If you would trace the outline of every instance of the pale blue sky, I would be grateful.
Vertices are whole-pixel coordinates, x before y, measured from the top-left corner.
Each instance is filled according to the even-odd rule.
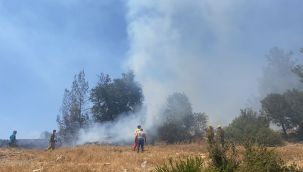
[[[168,0],[162,1],[142,0],[26,0],[19,1],[8,0],[0,0],[0,138],[7,138],[14,129],[18,130],[18,138],[37,137],[43,130],[51,130],[57,127],[56,119],[61,103],[64,89],[70,87],[74,74],[84,69],[91,87],[95,84],[98,74],[104,72],[116,77],[126,70],[125,65],[128,60],[130,47],[140,47],[140,45],[150,41],[149,32],[141,33],[147,38],[139,41],[133,41],[140,32],[140,27],[131,27],[136,20],[142,19],[147,23],[153,20],[153,10],[160,11],[156,20],[163,18],[162,22],[169,22],[170,26],[178,33],[180,41],[176,47],[197,53],[203,52],[204,65],[218,67],[220,70],[205,70],[207,77],[234,74],[239,77],[230,78],[236,82],[224,84],[222,90],[228,87],[242,91],[248,88],[255,88],[256,84],[249,87],[241,87],[236,81],[242,79],[256,81],[260,74],[260,70],[264,64],[264,56],[273,46],[278,46],[286,50],[298,51],[303,45],[303,0],[270,0],[224,1],[215,3],[208,0],[201,0],[203,8],[193,6],[199,1],[189,0],[188,4],[182,5],[182,0]],[[160,71],[170,71],[170,69],[160,67],[158,71],[143,71],[150,77],[156,78],[161,81],[165,80],[165,76]],[[228,51],[225,57],[221,57],[222,53],[217,52],[219,46],[225,46]],[[214,81],[214,85],[204,85],[211,92],[222,84]],[[212,99],[221,99],[213,93],[208,103],[213,103]],[[134,11],[140,11],[135,18],[129,14]],[[255,89],[244,95],[251,95],[257,93]],[[193,100],[193,105],[206,102]],[[155,52],[159,53],[164,52],[155,48]],[[159,23],[159,28],[164,25],[167,23]],[[238,107],[230,111],[234,112],[238,111]],[[240,98],[245,101],[249,96]],[[200,9],[207,11],[201,13]],[[216,25],[220,28],[212,28]],[[132,32],[132,28],[138,29]],[[140,18],[145,15],[149,17]],[[152,40],[157,39],[156,35]]]
[[[9,136],[11,131],[15,129],[19,131],[18,133],[19,137],[30,137],[38,135],[44,130],[50,130],[57,127],[55,122],[61,103],[64,89],[70,87],[74,74],[84,69],[90,84],[94,84],[98,74],[102,72],[109,73],[114,76],[118,76],[122,72],[121,63],[125,57],[125,53],[127,50],[127,35],[124,4],[120,0],[96,1],[64,1],[59,0],[39,1],[35,0],[17,1],[12,1],[0,0],[0,108],[0,138],[5,138]]]

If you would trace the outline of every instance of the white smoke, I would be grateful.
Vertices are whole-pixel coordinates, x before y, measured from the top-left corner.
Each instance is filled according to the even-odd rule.
[[[134,127],[140,123],[145,129],[149,130],[153,128],[167,97],[174,92],[185,92],[192,104],[194,112],[206,112],[212,124],[227,124],[238,114],[240,109],[245,107],[249,98],[258,95],[258,78],[262,72],[263,58],[270,47],[275,46],[276,41],[271,38],[279,37],[282,33],[271,28],[266,29],[270,24],[262,28],[249,22],[259,22],[260,16],[256,15],[251,18],[245,9],[249,10],[261,7],[258,3],[234,0],[221,0],[220,2],[212,0],[137,0],[127,0],[127,7],[128,11],[127,15],[128,33],[130,47],[125,67],[134,71],[136,78],[142,86],[145,100],[146,112],[138,116],[145,117],[143,123],[141,120],[124,118],[112,124],[93,127],[89,132],[83,132],[78,143],[83,143],[87,140],[94,141],[104,140],[108,133],[113,133],[115,139],[125,141],[133,139]],[[281,4],[271,0],[260,5],[279,10]],[[249,35],[257,31],[262,35],[257,39]],[[268,20],[276,20],[280,22],[275,16],[269,16]],[[267,8],[261,8],[263,13],[267,12]],[[260,59],[254,62],[257,54]],[[255,50],[259,52],[254,54]]]
[[[239,65],[240,61],[233,56],[241,56],[230,47],[229,42],[232,38],[228,35],[235,29],[230,22],[229,13],[233,6],[237,6],[236,1],[220,1],[220,3],[210,0],[197,1],[195,0],[164,0],[160,1],[146,0],[128,0],[128,7],[129,11],[128,18],[129,26],[128,30],[131,47],[129,54],[130,55],[127,66],[134,70],[137,78],[143,87],[147,108],[147,126],[153,126],[153,120],[169,94],[176,92],[184,92],[189,98],[192,103],[194,111],[204,111],[209,115],[212,122],[225,124],[236,115],[244,104],[247,98],[256,91],[256,83],[250,70],[249,64],[243,64]]]
[[[89,143],[113,144],[126,144],[130,143],[134,141],[134,135],[135,129],[136,127],[144,122],[142,117],[145,115],[141,112],[139,113],[128,116],[123,114],[120,115],[121,117],[117,119],[117,120],[113,122],[109,122],[101,124],[97,124],[97,123],[91,125],[91,127],[87,129],[80,130],[79,135],[79,137],[76,143],[78,145]]]
[[[274,47],[276,48],[272,48],[267,56],[268,64],[264,67],[263,71],[263,75],[260,79],[259,84],[260,95],[263,99],[267,94],[272,93],[277,93],[281,94],[285,92],[290,89],[302,89],[303,85],[300,81],[298,76],[292,71],[295,67],[296,63],[296,59],[294,58],[294,54],[291,52],[287,52],[280,48]]]

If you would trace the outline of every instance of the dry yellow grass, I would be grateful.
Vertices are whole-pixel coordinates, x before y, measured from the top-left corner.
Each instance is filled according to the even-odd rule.
[[[96,145],[90,145],[71,148],[62,148],[52,151],[36,150],[14,149],[0,149],[0,171],[7,172],[67,172],[71,171],[86,172],[100,171],[105,172],[113,171],[114,172],[133,172],[138,171],[142,172],[147,171],[152,171],[156,165],[160,164],[166,161],[168,157],[181,157],[185,155],[196,155],[200,156],[206,154],[206,144],[197,145],[199,144],[189,144],[185,145],[169,145],[147,146],[145,153],[137,153],[131,150],[130,146],[108,146],[104,145],[100,146]],[[286,146],[280,147],[276,149],[281,155],[283,159],[289,163],[296,163],[303,167],[303,144],[289,144]]]
[[[57,172],[80,171],[78,172],[100,171],[104,172],[111,171],[117,172],[147,171],[151,171],[157,164],[161,164],[163,162],[169,157],[176,157],[186,155],[197,155],[206,151],[205,146],[201,145],[193,144],[191,145],[172,145],[168,146],[164,145],[160,146],[147,146],[145,153],[137,153],[131,150],[131,146],[109,146],[101,145],[103,146],[93,145],[84,146],[73,148],[63,148],[52,151],[15,149],[0,149],[0,171],[7,172],[13,171],[20,172],[38,171],[53,172]]]
[[[288,144],[285,146],[279,147],[275,149],[279,152],[279,153],[282,159],[290,165],[290,164],[294,163],[303,168],[303,145],[302,143],[300,144]]]

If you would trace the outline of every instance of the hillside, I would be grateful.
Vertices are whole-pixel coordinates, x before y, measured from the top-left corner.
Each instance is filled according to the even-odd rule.
[[[18,149],[14,149],[0,148],[0,172],[28,172],[30,171],[37,172],[41,171],[46,172],[57,172],[78,171],[84,172],[97,171],[108,172],[112,171],[117,172],[148,171],[152,171],[157,164],[161,164],[170,157],[181,157],[184,155],[196,155],[206,157],[206,148],[204,144],[200,145],[194,144],[190,144],[186,145],[169,145],[147,146],[145,153],[139,153],[134,152],[127,146],[86,145],[73,148],[63,148],[53,151]],[[303,144],[287,144],[289,145],[277,148],[277,151],[282,154],[282,158],[290,164],[294,162],[303,167]]]

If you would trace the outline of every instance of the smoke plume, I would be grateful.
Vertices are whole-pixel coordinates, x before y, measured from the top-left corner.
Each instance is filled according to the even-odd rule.
[[[147,126],[153,126],[153,120],[158,113],[158,111],[168,95],[174,92],[183,92],[188,95],[193,105],[194,111],[205,111],[213,122],[218,123],[229,120],[236,115],[249,95],[254,93],[256,85],[249,70],[248,64],[237,65],[244,60],[236,57],[242,55],[237,52],[229,45],[231,37],[229,37],[230,33],[234,32],[229,16],[230,11],[236,4],[235,2],[221,1],[219,5],[210,0],[198,1],[191,0],[187,1],[177,0],[151,1],[130,0],[128,2],[129,12],[128,17],[129,25],[128,30],[131,46],[129,54],[130,54],[127,66],[134,70],[139,81],[143,86],[147,107]]]
[[[239,110],[247,105],[247,101],[252,97],[259,97],[258,80],[262,74],[262,67],[265,63],[265,55],[272,46],[290,47],[300,38],[284,36],[278,28],[297,28],[290,23],[288,17],[300,16],[292,13],[284,19],[274,15],[286,7],[292,9],[281,1],[272,0],[260,3],[252,1],[223,0],[219,2],[211,0],[163,0],[159,1],[151,0],[127,0],[127,18],[129,46],[128,58],[124,68],[133,70],[138,81],[142,86],[145,99],[146,112],[139,114],[144,120],[130,119],[119,120],[113,124],[102,126],[95,126],[92,131],[100,130],[104,133],[112,133],[122,140],[128,140],[133,137],[133,129],[139,122],[146,129],[153,129],[161,113],[161,109],[169,95],[175,92],[185,93],[189,98],[194,112],[205,112],[209,115],[210,123],[224,125],[229,123],[233,118],[239,114]],[[98,132],[81,135],[80,143],[92,137],[100,140]],[[298,33],[296,29],[292,33]],[[110,132],[107,128],[113,128]],[[273,25],[278,26],[273,29]],[[257,8],[258,13],[254,12]]]

